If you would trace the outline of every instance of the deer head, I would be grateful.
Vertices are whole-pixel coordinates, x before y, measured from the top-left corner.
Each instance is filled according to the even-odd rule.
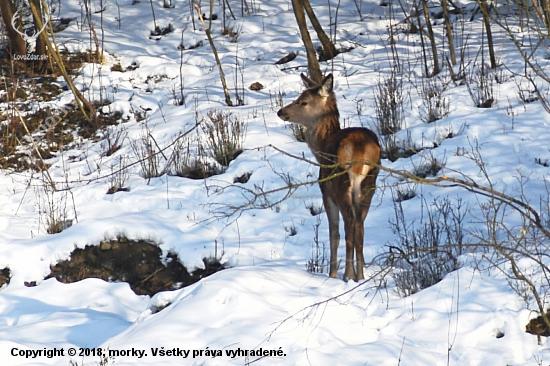
[[[301,73],[301,78],[307,89],[296,100],[278,111],[278,116],[283,120],[300,124],[307,128],[313,127],[329,113],[334,112],[338,113],[336,107],[336,103],[333,92],[333,75],[331,74],[325,77],[321,84],[318,84]]]

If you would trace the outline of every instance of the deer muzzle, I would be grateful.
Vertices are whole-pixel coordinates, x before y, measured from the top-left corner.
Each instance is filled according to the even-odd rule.
[[[285,121],[289,121],[290,116],[284,110],[284,108],[281,108],[277,113],[278,117]]]

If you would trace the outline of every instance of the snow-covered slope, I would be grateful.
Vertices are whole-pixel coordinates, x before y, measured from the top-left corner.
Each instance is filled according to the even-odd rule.
[[[161,1],[152,2],[158,27],[172,25],[175,31],[161,37],[149,37],[154,25],[150,1],[124,2],[106,2],[106,12],[93,14],[98,32],[102,13],[106,63],[85,66],[75,81],[89,99],[108,98],[111,103],[102,110],[122,112],[122,121],[110,129],[128,134],[122,148],[111,156],[104,156],[101,142],[81,141],[49,160],[51,177],[71,189],[55,195],[54,201],[63,204],[73,225],[59,234],[48,235],[39,212],[48,198],[38,174],[3,172],[0,176],[0,268],[10,267],[11,283],[0,290],[0,363],[4,365],[96,365],[106,353],[108,365],[241,365],[250,363],[271,365],[546,365],[550,357],[547,340],[525,333],[526,322],[534,316],[498,270],[478,272],[480,257],[469,253],[459,258],[464,265],[435,285],[406,298],[398,297],[391,280],[381,283],[376,262],[366,268],[366,283],[348,283],[305,271],[312,256],[315,226],[320,224],[318,241],[328,247],[328,229],[324,213],[312,217],[311,208],[319,210],[323,203],[317,185],[303,184],[287,199],[266,209],[248,207],[228,217],[223,215],[248,202],[251,191],[268,191],[283,187],[288,177],[295,183],[316,180],[317,167],[278,151],[314,159],[305,143],[298,142],[276,114],[281,102],[290,103],[302,90],[299,74],[306,71],[306,58],[289,0],[247,1],[252,14],[241,16],[240,2],[230,2],[237,20],[227,15],[227,26],[238,33],[237,43],[220,34],[221,20],[213,21],[213,34],[234,101],[236,87],[244,98],[244,106],[226,107],[215,60],[198,19],[194,31],[188,1],[173,1],[175,8],[164,8]],[[390,168],[414,170],[428,155],[446,164],[442,174],[465,176],[486,185],[485,176],[468,153],[479,150],[494,187],[510,195],[524,194],[536,207],[549,181],[550,140],[550,117],[539,103],[522,104],[517,97],[517,85],[504,70],[504,83],[494,85],[496,105],[489,109],[475,108],[465,85],[448,84],[449,116],[429,124],[422,122],[422,102],[418,91],[422,78],[419,36],[396,32],[396,48],[410,72],[401,75],[404,89],[404,127],[397,139],[432,148],[412,157],[382,162]],[[374,94],[379,79],[389,74],[391,54],[387,34],[389,8],[375,1],[341,2],[311,1],[324,27],[337,19],[335,36],[338,46],[355,48],[320,66],[325,71],[334,73],[342,125],[371,127],[375,125]],[[231,267],[180,290],[159,293],[152,298],[135,295],[126,283],[108,283],[94,278],[67,285],[46,277],[51,265],[68,258],[72,250],[119,236],[158,242],[164,253],[174,252],[189,269],[203,266],[203,257],[216,256]],[[148,180],[141,177],[139,163],[128,168],[128,191],[107,195],[110,174],[123,156],[129,164],[137,160],[129,142],[149,132],[161,148],[169,145],[183,132],[191,130],[210,110],[229,111],[247,124],[244,152],[222,173],[200,181],[166,175]],[[382,171],[372,208],[365,223],[365,255],[368,262],[386,251],[386,243],[396,240],[389,223],[395,216],[391,191],[398,180]],[[422,221],[426,206],[442,197],[461,198],[470,211],[465,223],[467,232],[484,229],[479,204],[484,200],[460,189],[416,186],[417,197],[402,203],[409,223]],[[82,22],[80,0],[61,1],[62,16],[76,18],[69,27],[55,36],[72,51],[89,49],[89,34]],[[514,72],[524,67],[513,45],[495,25],[495,38],[501,62]],[[464,22],[472,59],[481,45],[482,21]],[[174,95],[180,91],[180,66],[186,104],[176,105]],[[291,52],[298,52],[296,60],[284,65],[273,64]],[[284,189],[268,195],[270,202],[277,202],[288,192]],[[73,95],[65,91],[52,105],[68,103]],[[247,183],[234,183],[236,177],[251,173]],[[247,88],[256,81],[265,88],[254,92]],[[64,352],[49,358],[43,354],[55,348]],[[360,4],[364,21],[360,21],[355,3]],[[519,228],[517,218],[510,216],[512,227]],[[195,140],[202,130],[198,128],[190,134]],[[119,62],[124,71],[110,71]],[[23,283],[37,281],[36,287],[26,287]],[[151,309],[170,305],[155,314]],[[137,111],[146,118],[137,122]],[[443,25],[435,25],[441,36]]]

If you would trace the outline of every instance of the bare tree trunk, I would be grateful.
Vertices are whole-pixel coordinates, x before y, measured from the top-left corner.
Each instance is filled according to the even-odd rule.
[[[497,67],[493,41],[491,28],[490,25],[490,21],[489,8],[486,0],[479,0],[478,3],[482,12],[487,36],[487,42],[489,51],[490,59],[491,69],[495,69]]]
[[[441,0],[442,7],[443,11],[445,24],[447,35],[448,40],[449,50],[451,61],[451,65],[456,65],[456,56],[455,52],[454,43],[453,32],[450,20],[448,8],[447,4],[447,0]]]
[[[432,74],[428,76],[434,76],[438,74],[440,70],[438,56],[437,51],[437,47],[429,13],[428,5],[427,4],[427,0],[421,0],[426,23],[426,25],[428,32],[428,36],[430,40],[432,51],[433,63],[433,67]]]
[[[541,0],[540,3],[540,8],[542,9],[538,10],[543,14],[539,17],[544,19],[544,24],[547,29],[550,28],[549,5],[547,0]]]
[[[336,49],[328,36],[327,36],[317,18],[308,0],[302,0],[305,11],[323,47],[323,50],[319,57],[319,61],[327,61],[335,57],[339,53]]]
[[[35,49],[35,53],[38,57],[35,66],[35,71],[43,71],[45,67],[46,53],[47,55],[46,45],[42,37],[38,37],[36,41]],[[33,14],[34,27],[36,31],[40,30],[38,21],[35,15]],[[30,0],[37,9],[41,9],[40,0]]]
[[[316,82],[320,84],[323,78],[312,41],[308,31],[307,26],[305,15],[304,8],[302,0],[292,0],[292,4],[297,23],[301,34],[301,37],[305,47],[307,56],[308,68],[309,77]]]
[[[421,17],[418,5],[418,1],[414,0],[415,13],[418,25],[419,35],[420,35],[421,51],[423,60],[424,72],[426,77],[430,76],[429,75],[428,62],[426,51],[426,48],[424,40],[424,34],[421,19]]]
[[[22,37],[17,31],[22,31],[22,29],[16,29],[12,26],[12,22],[16,7],[12,0],[0,0],[0,14],[3,20],[3,21],[9,41],[9,48],[12,59],[14,55],[26,55],[27,51],[25,41]],[[21,27],[21,22],[18,22],[16,26]]]

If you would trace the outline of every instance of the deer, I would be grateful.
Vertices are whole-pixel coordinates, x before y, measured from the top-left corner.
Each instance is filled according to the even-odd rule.
[[[276,113],[282,120],[299,124],[305,128],[305,140],[319,164],[319,184],[328,221],[330,244],[330,266],[329,277],[338,279],[338,263],[337,252],[340,240],[339,223],[341,213],[344,222],[346,251],[345,268],[343,279],[346,283],[350,279],[357,281],[364,279],[364,256],[363,252],[364,234],[364,222],[368,213],[375,190],[381,158],[381,151],[377,135],[367,128],[355,127],[341,129],[336,99],[333,89],[333,75],[329,73],[320,84],[301,74],[301,78],[307,89],[294,101],[281,109]],[[354,254],[356,258],[356,270],[354,266]]]

